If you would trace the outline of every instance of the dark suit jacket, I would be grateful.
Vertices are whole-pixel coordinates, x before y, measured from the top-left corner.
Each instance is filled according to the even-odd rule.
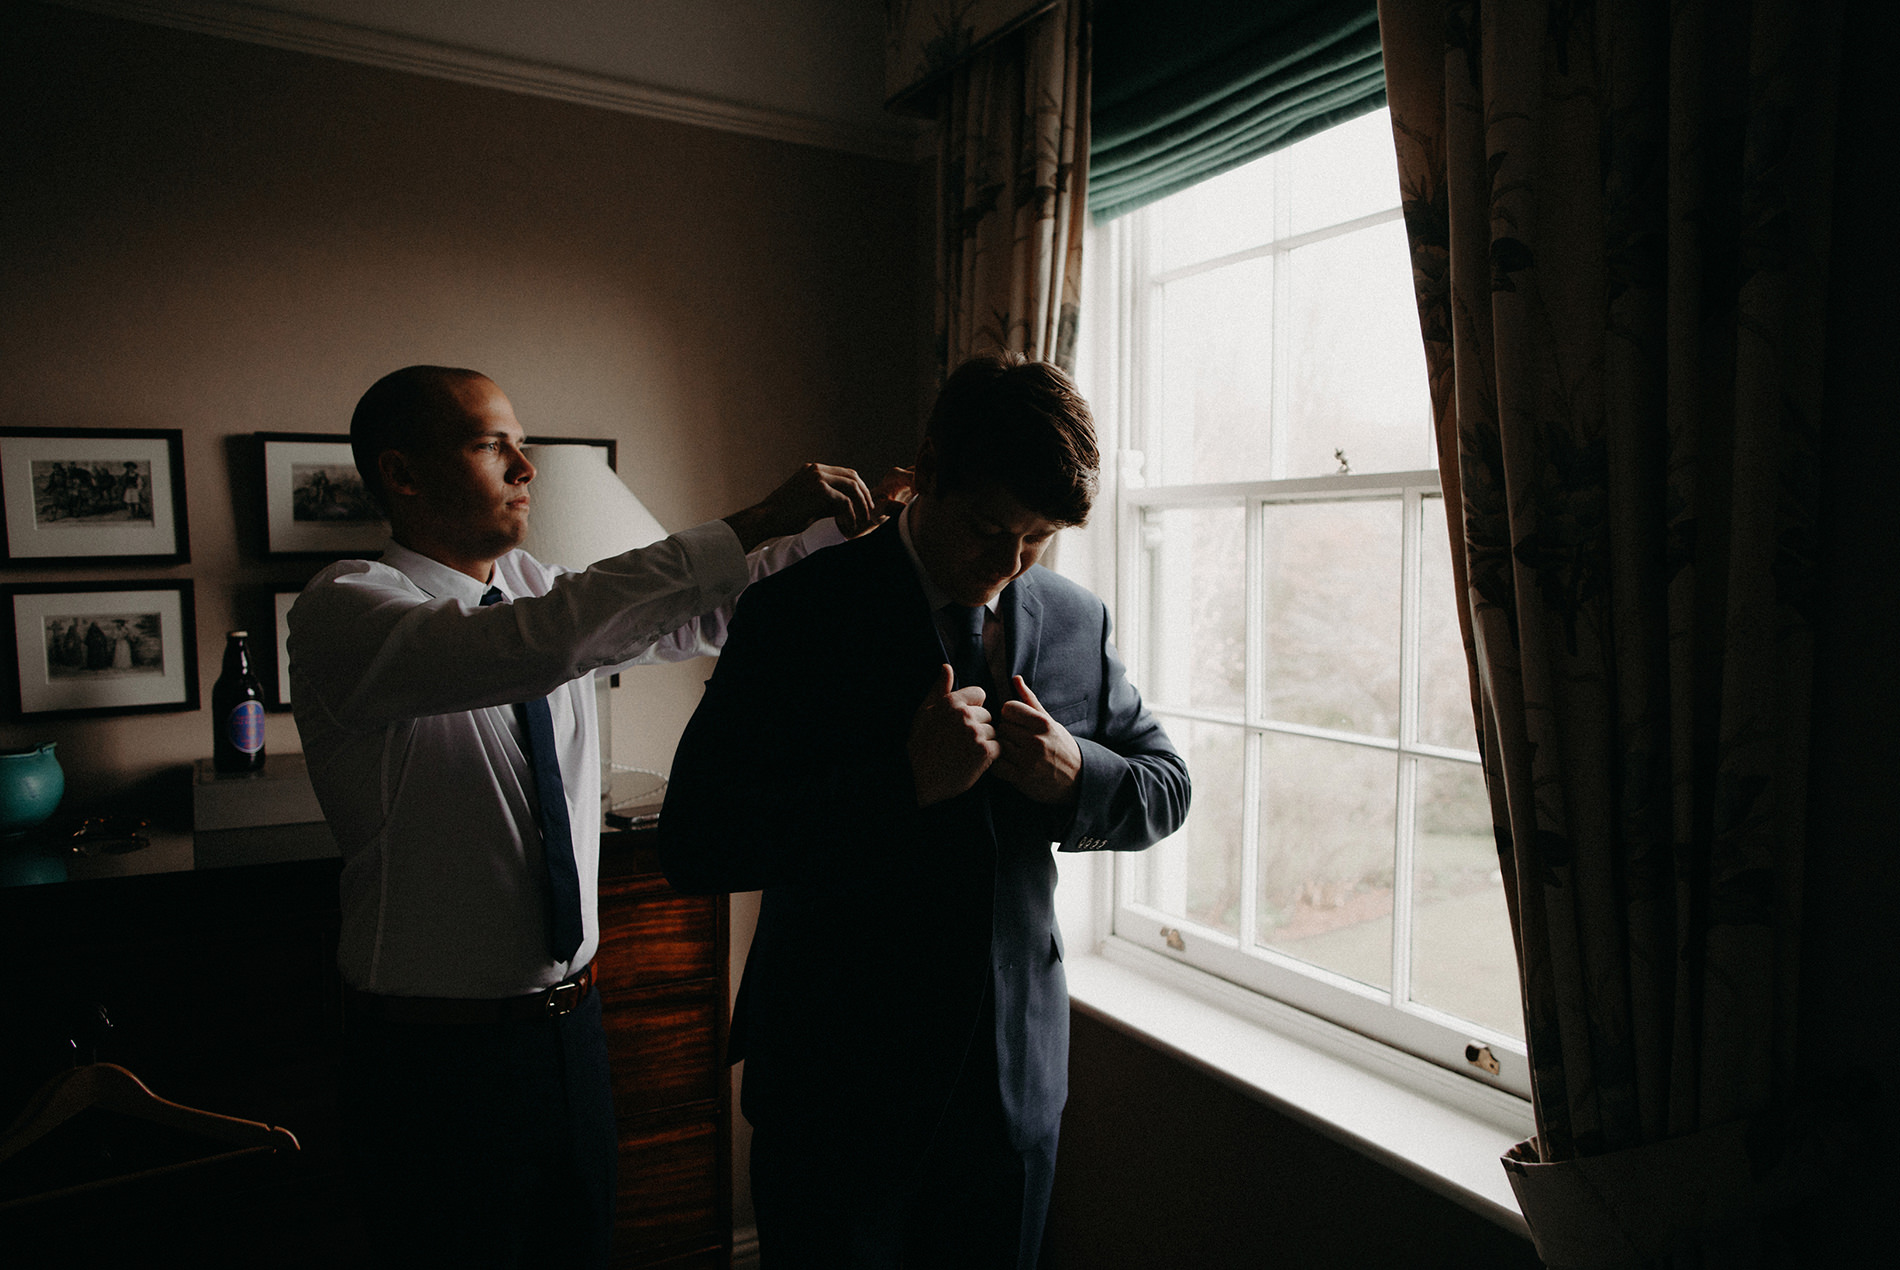
[[[1056,872],[1051,850],[1143,849],[1177,829],[1189,806],[1187,767],[1126,678],[1111,642],[1105,606],[1084,588],[1037,566],[1012,583],[998,600],[1010,672],[1022,674],[1046,709],[1078,739],[1083,762],[1074,812],[1037,805],[992,775],[958,798],[919,810],[905,747],[914,712],[947,658],[908,554],[894,523],[754,584],[740,600],[722,656],[676,754],[659,828],[659,848],[669,880],[686,892],[764,890],[761,912],[734,1014],[731,1057],[748,1061],[741,1104],[752,1122],[807,1116],[898,1145],[922,1145],[942,1110],[979,1021],[990,1021],[1003,1105],[1018,1149],[1054,1131],[1067,1093],[1068,1004],[1053,902]]]

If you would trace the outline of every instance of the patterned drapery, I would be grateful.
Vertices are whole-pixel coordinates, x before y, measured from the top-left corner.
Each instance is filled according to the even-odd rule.
[[[1815,592],[1814,542],[1839,14],[1831,3],[1611,0],[1596,3],[1381,0],[1384,57],[1448,507],[1478,728],[1521,973],[1538,1133],[1505,1161],[1541,1253],[1551,1265],[1754,1265],[1774,1239],[1763,1201],[1790,1148]]]
[[[936,335],[939,366],[947,373],[970,355],[987,350],[1009,350],[1073,370],[1086,206],[1089,93],[1089,27],[1086,0],[1062,0],[1049,11],[968,59],[952,73],[939,103],[939,196]]]
[[[1056,0],[886,0],[886,107],[905,113],[915,112],[926,104],[932,88],[958,64],[1051,6]]]

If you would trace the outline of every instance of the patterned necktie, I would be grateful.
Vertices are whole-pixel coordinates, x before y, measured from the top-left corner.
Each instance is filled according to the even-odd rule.
[[[537,822],[541,835],[550,895],[549,950],[554,960],[564,963],[571,960],[583,941],[579,882],[567,804],[555,744],[550,709],[546,698],[539,698],[515,705],[526,742],[537,795]],[[480,600],[484,607],[504,600],[498,588],[491,587]]]
[[[983,640],[987,609],[981,605],[971,607],[949,604],[942,610],[946,615],[945,627],[953,633],[950,651],[958,689],[974,686],[984,688],[987,698],[995,696]]]

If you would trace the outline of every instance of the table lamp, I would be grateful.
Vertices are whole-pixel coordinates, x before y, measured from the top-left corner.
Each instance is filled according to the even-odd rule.
[[[594,562],[658,541],[668,533],[607,464],[608,449],[602,445],[564,444],[527,444],[523,451],[537,471],[531,486],[529,528],[521,547],[541,562],[582,571]],[[596,684],[600,739],[602,805],[606,805],[612,786],[610,681],[597,675]]]

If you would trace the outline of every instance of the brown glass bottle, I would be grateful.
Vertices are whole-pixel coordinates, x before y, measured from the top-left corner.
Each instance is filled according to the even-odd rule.
[[[253,671],[248,650],[246,630],[228,632],[221,673],[213,688],[214,740],[213,750],[214,770],[221,774],[243,774],[261,771],[265,763],[264,740],[264,709],[260,682]]]

